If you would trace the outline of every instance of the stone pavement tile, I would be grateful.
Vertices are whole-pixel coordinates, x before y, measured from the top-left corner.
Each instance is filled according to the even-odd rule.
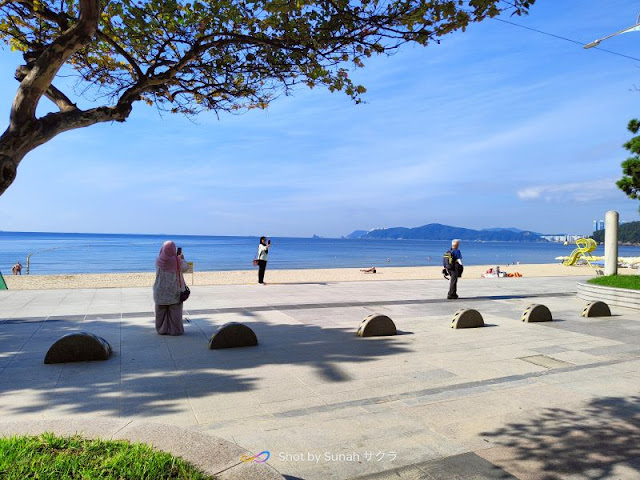
[[[563,361],[571,363],[575,365],[584,365],[596,363],[602,361],[602,358],[595,355],[588,354],[588,351],[567,351],[559,353],[553,355],[552,358]]]
[[[44,359],[46,354],[46,350],[42,352],[38,351],[31,353],[23,350],[13,358],[12,362],[8,365],[7,369],[12,369],[17,367],[22,368],[30,368],[34,370],[41,370],[44,365]]]
[[[317,394],[322,396],[327,402],[334,403],[342,401],[360,400],[366,398],[375,398],[423,388],[424,383],[406,379],[404,382],[391,382],[387,383],[384,381],[388,376],[365,380],[361,380],[345,382],[336,382],[312,385],[310,388]]]
[[[281,436],[290,438],[306,449],[321,449],[333,445],[341,443],[349,443],[356,440],[375,436],[379,434],[378,428],[378,424],[375,420],[369,419],[367,415],[360,415],[356,417],[345,417],[333,420],[326,420],[321,423],[308,421],[307,428],[299,428],[299,426],[294,426],[280,429],[278,432]]]
[[[307,386],[298,384],[298,385],[291,384],[284,388],[278,387],[254,389],[250,392],[256,400],[261,404],[265,404],[287,400],[291,400],[302,399],[312,397],[321,397]]]
[[[397,434],[383,435],[364,439],[353,444],[353,449],[360,453],[364,466],[369,468],[354,471],[352,476],[361,475],[368,472],[378,472],[419,463],[441,457],[433,444],[429,445],[421,441],[423,435],[412,432],[408,432],[404,434]]]
[[[506,471],[480,457],[474,453],[471,452],[417,465],[419,469],[424,472],[423,480],[437,480],[446,478],[452,480],[508,480],[515,479]]]
[[[449,354],[449,358],[445,361],[439,362],[435,362],[429,357],[429,361],[440,368],[447,370],[458,376],[459,381],[471,380],[478,381],[498,378],[504,376],[504,372],[488,362],[481,362],[472,360],[473,356],[468,359],[462,359],[459,354]]]
[[[592,348],[584,350],[584,354],[585,353],[595,356],[609,356],[613,357],[619,354],[633,354],[637,356],[640,352],[640,345],[636,344],[619,344],[617,345],[603,346]]]
[[[607,396],[631,396],[640,393],[640,389],[637,377],[629,376],[623,374],[609,377],[598,377],[586,382],[583,380],[564,382],[562,385],[562,389],[582,395],[589,395],[594,397],[600,395],[605,391]]]
[[[344,403],[355,402],[357,403],[378,397],[380,390],[377,388],[371,388],[367,387],[361,389],[338,392],[331,392],[320,396],[327,404]]]
[[[375,473],[359,478],[365,478],[369,480],[420,480],[424,478],[424,472],[415,466],[412,465],[404,467],[396,468]]]
[[[443,456],[449,456],[471,451],[476,451],[495,446],[494,438],[483,435],[487,432],[492,432],[497,430],[509,423],[519,422],[531,417],[531,410],[508,410],[499,414],[490,416],[481,416],[456,422],[433,426],[431,435],[425,435],[421,441],[428,444],[433,444],[435,449]]]
[[[181,386],[187,393],[191,397],[195,398],[216,395],[222,395],[247,392],[258,387],[253,378],[241,376],[236,376],[226,373],[214,373],[210,372],[195,375],[189,379],[181,379]]]
[[[154,415],[153,414],[139,413],[125,417],[133,420],[144,421],[150,421],[162,424],[185,428],[198,426],[197,417],[190,411],[185,410],[179,413]]]
[[[547,384],[543,382],[539,382],[534,384],[511,389],[504,390],[500,393],[505,396],[514,408],[525,410],[531,410],[541,408],[552,408],[556,406],[566,407],[572,405],[576,405],[590,399],[591,396],[582,392],[577,391],[564,387],[565,383],[559,384]]]
[[[541,354],[555,354],[567,351],[571,349],[563,346],[554,345],[550,345],[552,346],[546,346],[534,348],[529,348],[532,350]]]
[[[72,435],[79,433],[93,437],[109,438],[128,424],[130,420],[124,419],[116,419],[96,418],[94,421],[88,422],[83,419],[79,420],[73,417],[61,417],[54,421],[50,420],[44,421],[42,418],[29,420],[16,420],[0,422],[0,436],[8,436],[17,434],[28,435],[37,435],[49,431],[54,431],[59,435]]]
[[[254,416],[235,420],[229,419],[219,422],[215,422],[207,424],[201,424],[195,427],[196,430],[229,440],[240,445],[242,445],[236,438],[242,435],[256,435],[262,432],[262,431],[256,421],[262,418],[259,414]],[[245,448],[252,450],[248,444]]]
[[[80,408],[76,405],[64,403],[53,403],[48,405],[46,409],[42,414],[43,418],[48,420],[63,417],[67,417],[91,419],[100,417],[107,418],[119,418],[119,405],[117,401],[110,402],[92,403],[84,405]]]
[[[196,414],[203,414],[207,412],[223,410],[236,407],[247,407],[258,408],[260,405],[258,399],[254,397],[248,389],[220,393],[212,392],[208,394],[206,392],[190,393],[188,399],[191,406]],[[260,412],[263,409],[259,408]]]
[[[347,378],[362,380],[372,383],[378,381],[382,378],[387,378],[391,376],[402,376],[411,375],[423,368],[433,370],[439,368],[430,364],[425,360],[424,362],[414,359],[403,360],[402,358],[388,357],[367,361],[363,361],[359,363],[343,364],[341,367]]]
[[[394,392],[406,392],[405,398],[409,398],[413,392],[419,392],[427,390],[450,387],[459,383],[461,383],[461,379],[454,375],[448,376],[445,374],[426,375],[425,378],[417,378],[413,376],[414,371],[408,374],[398,374],[396,379],[403,380],[399,382],[391,381],[388,383],[389,387],[395,387],[396,385],[402,388]],[[367,385],[374,388],[382,387],[387,385],[386,380],[394,377],[389,376],[379,377],[367,382]],[[395,393],[391,391],[388,393]]]
[[[605,347],[622,345],[625,343],[617,340],[603,339],[598,339],[585,342],[580,342],[576,344],[568,346],[570,350],[582,351],[586,351],[594,348],[601,347]],[[594,354],[594,351],[589,353]]]
[[[199,424],[207,424],[234,420],[251,418],[256,416],[269,417],[272,416],[264,410],[259,404],[251,405],[246,405],[222,408],[215,408],[215,399],[211,404],[212,409],[202,410],[193,409]]]
[[[507,396],[501,390],[488,393],[463,397],[457,396],[446,401],[411,407],[400,410],[402,415],[427,428],[468,420],[472,420],[479,417],[500,415],[507,411],[518,411],[520,406],[511,401],[511,395]]]
[[[46,391],[44,392],[34,391],[32,392],[21,392],[3,393],[0,402],[0,410],[1,418],[7,420],[12,419],[14,415],[42,414],[46,409],[51,397],[50,393]]]
[[[505,375],[518,375],[536,372],[546,371],[547,369],[541,366],[526,362],[518,358],[506,359],[490,362],[487,363],[487,367],[501,372]]]
[[[119,369],[113,368],[112,367],[93,369],[94,365],[99,362],[81,362],[84,364],[90,363],[90,365],[84,365],[83,367],[71,369],[65,367],[62,371],[56,386],[57,388],[66,387],[92,388],[101,386],[119,389],[120,387],[121,375]],[[79,365],[75,364],[76,368]]]
[[[603,465],[599,468],[589,469],[578,474],[569,475],[564,477],[565,480],[583,480],[586,478],[590,479],[613,480],[637,480],[640,476],[640,457],[619,463]]]
[[[332,375],[334,378],[329,377],[330,371],[316,368],[300,367],[290,369],[291,375],[310,388],[320,394],[323,389],[330,390],[351,390],[363,387],[363,382],[352,374],[347,372],[342,365],[335,365],[336,372]]]
[[[480,383],[470,382],[473,384],[457,388],[453,384],[451,388],[443,387],[444,388],[427,389],[427,391],[420,391],[416,392],[412,395],[406,395],[405,398],[390,402],[388,403],[395,408],[413,407],[427,405],[444,402],[464,396],[469,397],[489,393],[496,390],[493,386]]]
[[[184,392],[184,388],[183,383],[174,370],[166,372],[149,370],[142,370],[135,372],[133,371],[122,374],[120,387],[123,392],[142,393],[146,393],[155,394],[162,391],[173,392]]]
[[[330,405],[322,406],[316,407],[310,407],[297,410],[291,410],[283,412],[274,412],[272,416],[259,419],[257,421],[258,426],[265,431],[279,430],[288,431],[293,428],[315,428],[315,425],[323,425],[326,421],[346,418],[357,417],[366,413],[365,409],[359,406],[340,406]]]
[[[325,406],[327,405],[325,400],[317,396],[313,396],[305,398],[299,398],[266,403],[260,403],[265,411],[271,414],[286,412],[311,408],[321,406]]]
[[[0,377],[0,389],[8,388],[11,389],[28,388],[32,380],[36,385],[40,383],[45,384],[55,384],[58,380],[63,369],[63,364],[57,364],[45,365],[42,358],[36,366],[22,364],[21,359],[14,359],[4,371]],[[20,386],[24,383],[24,387]]]
[[[121,415],[126,416],[145,415],[152,416],[167,415],[192,411],[187,396],[182,392],[157,391],[155,392],[123,392],[121,398]]]

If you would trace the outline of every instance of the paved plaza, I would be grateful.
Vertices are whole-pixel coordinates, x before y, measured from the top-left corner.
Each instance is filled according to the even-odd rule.
[[[16,291],[0,291],[0,422],[67,420],[92,425],[108,420],[160,423],[226,439],[254,453],[270,451],[269,463],[289,480],[394,479],[518,478],[523,479],[640,478],[640,311],[614,307],[612,318],[581,318],[584,302],[575,296],[578,277],[462,279],[459,286],[460,301],[446,301],[447,281],[441,280],[216,286],[193,286],[186,310],[185,336],[164,337],[155,334],[152,293],[150,288]],[[106,362],[45,365],[42,360],[51,344],[63,334],[88,331],[106,339],[115,350]],[[257,332],[259,347],[208,351],[207,341],[218,326],[231,321],[243,322]],[[359,338],[354,335],[361,320],[371,313],[386,314],[394,320],[401,334],[394,337]],[[482,313],[486,327],[454,331],[449,325],[455,310],[472,307]],[[533,302],[548,305],[555,321],[533,324],[520,321],[523,310]]]

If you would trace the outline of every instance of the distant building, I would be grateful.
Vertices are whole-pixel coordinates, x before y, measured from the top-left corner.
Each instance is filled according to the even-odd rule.
[[[605,226],[605,224],[604,220],[593,220],[593,231],[604,230]]]
[[[585,235],[561,234],[557,234],[555,235],[544,235],[541,237],[548,241],[553,242],[563,243],[565,242],[569,243],[573,243],[580,238],[585,238]]]

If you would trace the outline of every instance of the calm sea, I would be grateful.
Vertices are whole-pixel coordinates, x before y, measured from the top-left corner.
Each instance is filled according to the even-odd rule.
[[[26,273],[27,258],[30,254],[30,274],[140,272],[155,271],[154,261],[163,242],[170,239],[183,248],[186,260],[195,262],[196,270],[204,271],[252,269],[251,262],[257,250],[258,238],[246,237],[104,234],[0,232],[0,270],[5,275],[10,274],[12,266],[19,260],[23,265],[23,274]],[[269,256],[269,269],[335,268],[346,267],[441,265],[442,254],[450,247],[447,241],[407,240],[366,240],[287,238],[274,237]],[[554,263],[557,256],[568,255],[574,247],[553,243],[537,244],[502,242],[464,242],[461,247],[466,265],[503,265],[516,262],[527,263]],[[640,247],[620,247],[619,256],[640,256]],[[599,247],[595,255],[603,255],[603,248]]]

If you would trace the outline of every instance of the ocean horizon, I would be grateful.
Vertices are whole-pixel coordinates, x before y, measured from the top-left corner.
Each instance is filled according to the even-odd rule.
[[[19,260],[23,266],[23,274],[27,274],[27,258],[29,258],[29,273],[33,275],[99,273],[155,272],[155,259],[163,242],[170,239],[182,247],[186,260],[194,262],[196,271],[250,270],[258,245],[258,236],[216,236],[194,235],[76,233],[62,232],[14,232],[0,231],[0,271],[5,275],[10,274],[12,266]],[[273,237],[268,268],[275,269],[397,267],[404,266],[440,266],[444,252],[449,248],[448,240],[412,240]],[[466,241],[460,245],[465,265],[507,265],[519,262],[535,264],[556,263],[555,257],[569,255],[576,246],[557,243],[538,243]],[[619,246],[619,256],[640,256],[640,246]],[[604,255],[603,246],[599,246],[594,255]]]

